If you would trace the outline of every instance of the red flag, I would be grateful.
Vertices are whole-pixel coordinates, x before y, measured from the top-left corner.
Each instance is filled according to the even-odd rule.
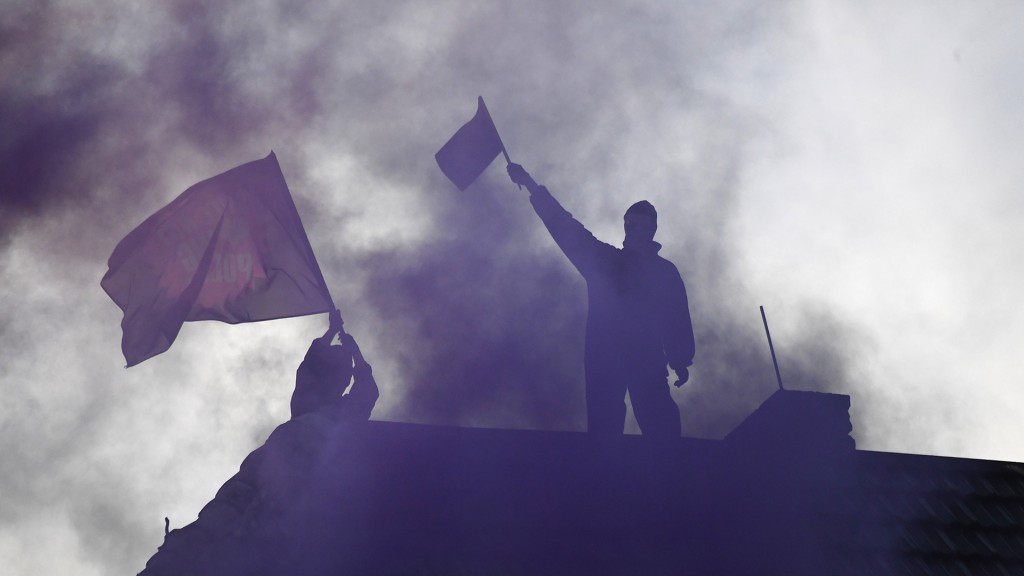
[[[329,312],[335,308],[273,151],[268,157],[235,168],[190,187],[176,199],[144,221],[116,246],[100,285],[124,312],[122,350],[129,367],[169,349],[184,321],[213,320],[234,324]]]
[[[499,153],[504,152],[504,147],[482,98],[478,97],[478,109],[474,117],[457,131],[449,141],[436,153],[435,158],[442,171],[460,190],[464,190],[481,175]]]

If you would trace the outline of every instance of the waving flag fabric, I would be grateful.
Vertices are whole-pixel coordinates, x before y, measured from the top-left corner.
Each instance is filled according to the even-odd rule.
[[[190,187],[176,199],[144,221],[116,246],[100,285],[124,313],[122,348],[128,367],[168,350],[185,321],[214,320],[234,324],[329,312],[335,308],[274,153],[265,158],[238,167]]]
[[[472,182],[476,180],[504,148],[501,140],[482,98],[478,97],[478,110],[474,117],[457,131],[447,143],[436,153],[435,158],[443,173],[461,190],[465,190]]]

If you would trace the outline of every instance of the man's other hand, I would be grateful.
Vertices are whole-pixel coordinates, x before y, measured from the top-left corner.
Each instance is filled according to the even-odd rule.
[[[688,381],[689,377],[688,368],[680,368],[678,369],[674,369],[676,373],[678,379],[675,383],[675,387],[680,388]]]

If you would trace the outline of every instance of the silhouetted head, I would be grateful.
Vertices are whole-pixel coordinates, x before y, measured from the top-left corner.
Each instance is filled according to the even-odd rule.
[[[624,216],[624,227],[626,240],[630,242],[639,241],[652,241],[657,229],[657,213],[653,205],[645,200],[641,200],[628,208]]]

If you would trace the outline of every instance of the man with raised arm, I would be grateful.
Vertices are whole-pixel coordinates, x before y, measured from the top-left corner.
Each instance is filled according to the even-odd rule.
[[[653,240],[657,227],[657,212],[649,202],[641,201],[631,205],[624,215],[625,238],[621,249],[600,241],[558,203],[545,187],[538,185],[522,166],[510,163],[507,170],[513,182],[528,188],[532,205],[555,241],[586,281],[588,290],[588,312],[585,346],[585,370],[588,431],[597,433],[621,434],[625,423],[625,394],[628,389],[636,419],[644,436],[679,436],[681,432],[679,410],[670,394],[667,365],[672,367],[678,377],[676,387],[686,382],[695,351],[694,339],[685,287],[678,270],[670,261],[658,255],[661,245]]]

